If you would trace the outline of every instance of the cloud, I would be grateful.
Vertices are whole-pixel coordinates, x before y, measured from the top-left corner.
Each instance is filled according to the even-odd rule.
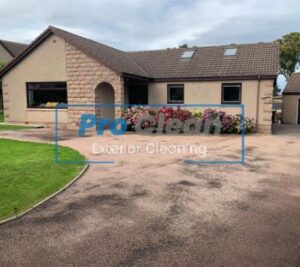
[[[297,12],[300,8],[300,2],[295,0],[278,1],[264,0],[203,0],[199,1],[185,0],[147,0],[96,0],[76,1],[66,0],[62,1],[52,0],[46,2],[35,0],[16,0],[12,3],[8,0],[0,0],[0,38],[24,42],[29,42],[49,25],[57,26],[78,34],[83,35],[112,46],[125,50],[156,49],[160,48],[173,47],[185,42],[192,45],[202,45],[232,43],[244,43],[274,40],[286,33],[300,29],[300,22]]]

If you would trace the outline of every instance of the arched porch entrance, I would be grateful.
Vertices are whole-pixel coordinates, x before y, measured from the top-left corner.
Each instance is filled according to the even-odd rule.
[[[102,82],[96,87],[95,92],[95,102],[96,106],[95,109],[95,114],[98,121],[101,117],[102,118],[113,120],[115,119],[115,110],[114,106],[115,102],[115,93],[114,89],[111,84],[110,84],[106,82]],[[111,105],[113,106],[100,106],[101,105]],[[99,106],[97,106],[98,103]]]

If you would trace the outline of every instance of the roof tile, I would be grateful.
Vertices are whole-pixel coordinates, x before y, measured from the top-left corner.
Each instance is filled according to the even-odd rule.
[[[126,73],[139,76],[145,77],[149,77],[148,73],[144,71],[142,67],[131,58],[127,53],[122,51],[105,45],[83,37],[70,33],[54,27],[49,27],[52,31],[55,34],[62,38],[70,44],[81,50],[89,56],[99,61],[110,68],[119,73]]]
[[[186,48],[170,49],[150,51],[129,52],[125,52],[51,26],[45,31],[30,44],[28,48],[3,69],[0,73],[1,77],[12,68],[46,38],[51,34],[55,34],[84,53],[105,65],[120,74],[128,74],[153,79],[183,79],[222,79],[227,78],[260,77],[270,77],[275,78],[279,72],[279,46],[274,43],[265,43],[237,45]],[[226,48],[237,48],[237,54],[234,56],[224,56],[224,52]],[[181,59],[182,53],[191,50],[195,50],[193,57],[189,59]]]
[[[276,76],[279,71],[279,48],[277,44],[271,43],[261,43],[257,44],[239,45],[230,46],[230,48],[237,48],[237,56],[224,56],[224,51],[228,46],[199,47],[193,48],[195,52],[194,56],[190,59],[186,60],[181,59],[182,52],[188,49],[176,49],[136,52],[130,52],[131,56],[152,76],[157,79],[182,78],[228,77],[245,76]]]
[[[0,44],[1,44],[7,49],[10,54],[14,57],[18,56],[27,46],[28,45],[24,44],[8,41],[4,40],[0,40]]]
[[[283,94],[290,93],[299,93],[300,95],[300,73],[293,73],[289,79],[287,84],[283,92]]]

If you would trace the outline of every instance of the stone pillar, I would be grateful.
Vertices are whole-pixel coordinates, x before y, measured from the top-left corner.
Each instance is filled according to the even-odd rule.
[[[121,76],[120,78],[117,87],[118,88],[120,89],[116,90],[115,91],[115,104],[124,104],[124,97],[125,93],[124,84],[124,80]],[[115,110],[115,117],[119,119],[122,114],[123,107],[122,106],[120,107],[116,107]]]
[[[2,89],[2,85],[0,82],[0,88],[1,86],[0,91],[0,111],[3,111],[3,94]]]
[[[273,90],[274,88],[272,79],[267,81],[262,81],[259,96],[259,105],[258,124],[257,131],[258,133],[267,134],[271,134],[272,132],[272,104]]]
[[[3,83],[2,85],[2,89],[3,105],[4,117],[4,121],[8,121],[10,120],[9,109],[9,93],[7,84]]]

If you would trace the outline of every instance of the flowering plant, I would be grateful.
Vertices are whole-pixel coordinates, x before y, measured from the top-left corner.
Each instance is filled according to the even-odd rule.
[[[154,117],[156,113],[157,112],[149,107],[132,106],[134,107],[129,107],[128,109],[124,110],[122,114],[122,118],[126,120],[128,128],[128,130],[134,130],[135,127],[139,120],[144,116],[150,115],[154,115]],[[142,125],[141,124],[142,128],[145,127],[149,127],[152,123],[149,121],[144,121]]]
[[[138,122],[144,117],[148,116],[152,116],[153,120],[148,120],[146,119],[141,122],[141,128],[143,129],[151,127],[157,127],[161,123],[161,124],[164,131],[167,124],[170,120],[175,118],[180,120],[183,123],[190,119],[194,119],[199,120],[200,124],[200,132],[206,131],[210,133],[216,133],[216,130],[219,129],[219,133],[228,134],[241,134],[242,130],[242,119],[241,115],[231,115],[227,114],[223,111],[218,110],[214,109],[205,109],[203,112],[197,111],[193,113],[188,110],[180,108],[167,107],[163,107],[158,110],[153,109],[147,106],[143,107],[135,106],[137,107],[131,107],[123,111],[122,117],[126,120],[128,126],[128,130],[134,130]],[[254,131],[255,127],[255,120],[245,117],[244,121],[245,127],[245,133],[249,133]],[[162,116],[163,120],[164,121],[160,122]],[[183,124],[180,129],[182,131]]]

